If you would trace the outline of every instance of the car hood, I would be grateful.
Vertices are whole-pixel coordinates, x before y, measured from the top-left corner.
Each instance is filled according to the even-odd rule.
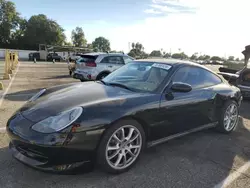
[[[42,120],[50,116],[54,116],[63,111],[68,110],[74,107],[79,106],[85,107],[91,105],[110,102],[113,101],[118,102],[131,97],[131,98],[140,96],[140,93],[136,93],[119,87],[112,86],[108,86],[98,82],[84,82],[86,83],[72,84],[66,85],[50,88],[46,90],[44,94],[35,101],[31,102],[27,102],[20,110],[20,113],[27,119],[33,122],[37,122]]]

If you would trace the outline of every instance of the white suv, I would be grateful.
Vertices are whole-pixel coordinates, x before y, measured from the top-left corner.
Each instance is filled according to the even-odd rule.
[[[73,76],[76,79],[80,79],[81,81],[92,80],[99,80],[105,77],[110,73],[114,71],[124,65],[134,60],[135,59],[125,54],[115,53],[88,53],[80,56],[82,57],[80,58],[76,61],[76,69]]]
[[[71,62],[74,62],[75,61],[81,57],[81,55],[84,55],[80,53],[73,53],[69,58],[70,63]]]

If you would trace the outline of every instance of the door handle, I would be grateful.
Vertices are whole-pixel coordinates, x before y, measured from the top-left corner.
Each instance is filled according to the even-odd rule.
[[[107,66],[110,68],[114,67],[110,65],[111,66]]]

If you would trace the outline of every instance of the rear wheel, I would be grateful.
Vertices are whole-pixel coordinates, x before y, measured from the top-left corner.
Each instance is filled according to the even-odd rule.
[[[109,73],[107,72],[103,72],[105,73],[102,73],[97,76],[97,80],[101,80],[106,77]]]
[[[238,105],[235,101],[228,101],[224,106],[222,110],[221,116],[219,122],[219,124],[217,128],[220,132],[225,133],[231,133],[237,127],[238,121],[239,112]]]
[[[142,150],[144,146],[145,140],[145,134],[142,127],[136,121],[130,120],[122,120],[115,124],[105,132],[103,137],[100,143],[97,156],[98,158],[98,162],[102,169],[110,173],[121,173],[126,171],[132,167],[137,161]]]

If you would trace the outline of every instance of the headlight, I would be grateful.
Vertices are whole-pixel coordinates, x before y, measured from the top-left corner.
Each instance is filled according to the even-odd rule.
[[[76,120],[81,115],[83,110],[82,107],[77,107],[72,109],[61,113],[55,116],[52,116],[45,119],[39,122],[32,126],[32,129],[38,132],[45,133],[51,133],[60,131],[67,127]]]
[[[42,95],[46,90],[47,89],[43,89],[30,98],[28,102],[33,102],[34,101]]]

